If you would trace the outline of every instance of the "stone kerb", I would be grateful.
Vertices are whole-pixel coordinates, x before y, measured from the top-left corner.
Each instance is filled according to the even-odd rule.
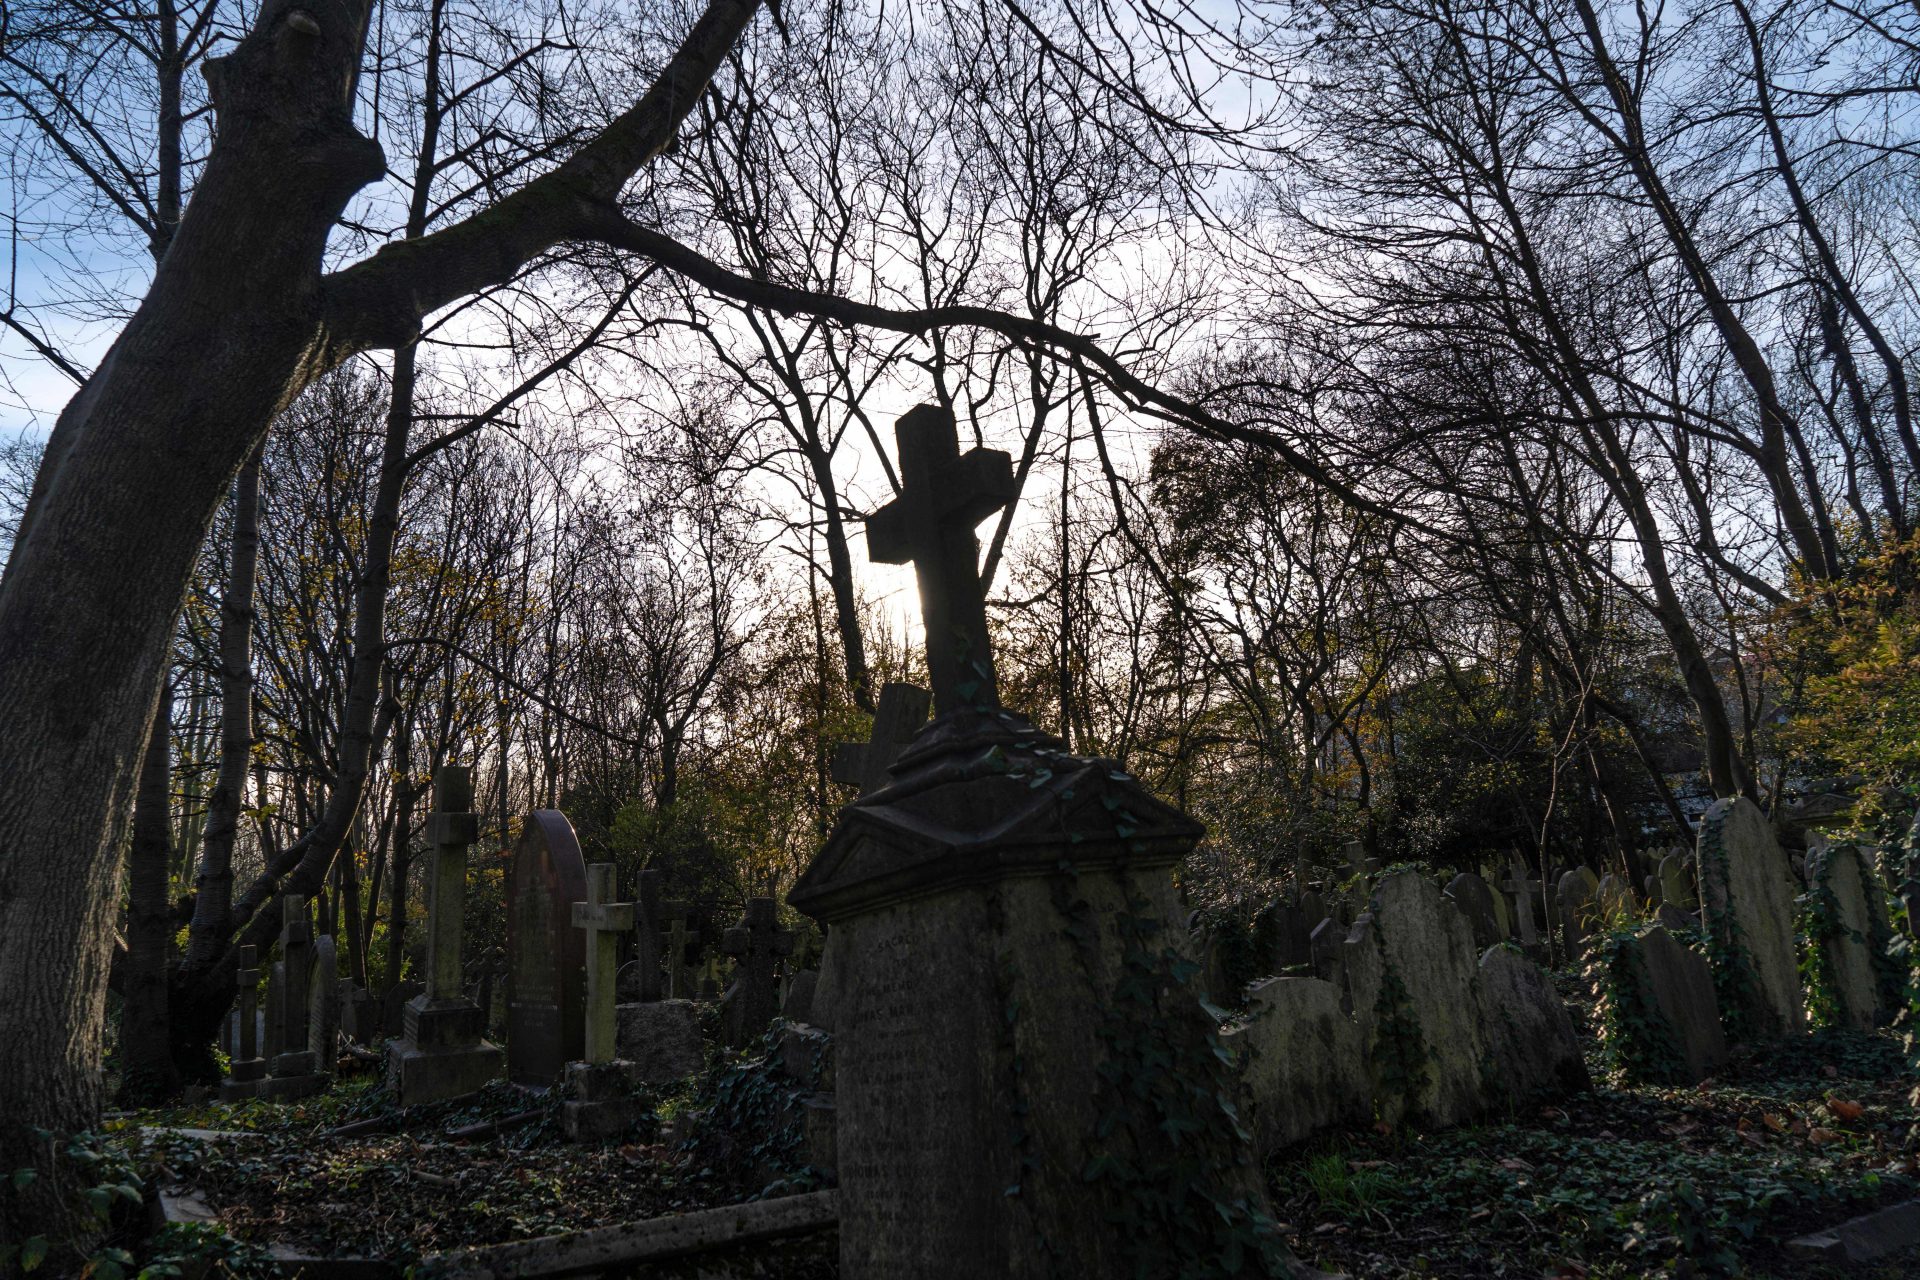
[[[1697,854],[1708,948],[1722,1015],[1737,1038],[1780,1038],[1803,1032],[1805,1019],[1795,946],[1797,887],[1787,859],[1760,808],[1744,797],[1715,802],[1700,823]]]

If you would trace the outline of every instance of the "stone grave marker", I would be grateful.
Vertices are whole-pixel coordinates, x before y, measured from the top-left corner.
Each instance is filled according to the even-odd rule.
[[[695,992],[694,967],[688,961],[688,948],[699,941],[698,930],[690,927],[687,922],[689,907],[686,902],[676,900],[665,903],[665,912],[671,922],[665,933],[665,961],[669,998],[683,1000],[692,998]]]
[[[1599,925],[1596,901],[1600,881],[1592,870],[1583,866],[1565,872],[1558,881],[1557,891],[1569,962],[1578,965],[1584,960],[1587,942]]]
[[[230,1057],[228,1078],[221,1086],[221,1101],[237,1101],[260,1095],[267,1064],[260,1051],[257,1039],[256,1003],[260,976],[255,946],[248,945],[240,947],[235,977],[238,1005],[235,1048]]]
[[[862,797],[886,784],[890,766],[927,720],[931,697],[927,691],[906,682],[889,682],[882,687],[876,707],[871,738],[867,743],[845,742],[838,744],[832,766],[833,781],[857,787]]]
[[[1876,944],[1883,950],[1892,936],[1885,904],[1885,895],[1874,872],[1856,846],[1830,844],[1809,856],[1808,877],[1814,908],[1816,940],[1825,963],[1834,1024],[1866,1031],[1889,1019],[1895,1010],[1884,1001],[1883,983],[1874,963]]]
[[[1616,954],[1615,970],[1602,979],[1609,984],[1626,986],[1644,1015],[1623,1021],[1624,1041],[1613,1053],[1630,1080],[1677,1085],[1695,1084],[1726,1064],[1729,1056],[1710,968],[1705,958],[1681,945],[1661,926],[1649,926],[1626,939]]]
[[[788,896],[794,908],[831,926],[841,1262],[842,1277],[1173,1274],[1224,1241],[1183,1237],[1163,1216],[1141,1211],[1115,1231],[1126,1192],[1088,1159],[1090,1134],[1149,1169],[1176,1157],[1160,1115],[1113,1079],[1129,1072],[1126,1027],[1137,1017],[1156,1021],[1156,1050],[1231,1091],[1210,1020],[1159,952],[1185,942],[1171,867],[1200,837],[1198,824],[1155,799],[1110,761],[1080,759],[999,704],[972,527],[1013,498],[1008,455],[980,449],[961,457],[952,415],[924,406],[899,420],[901,497],[868,522],[873,559],[916,564],[936,719],[894,764],[891,784],[843,808],[830,839]],[[1178,1158],[1195,1173],[1187,1193],[1226,1208],[1227,1223],[1209,1215],[1200,1230],[1253,1229],[1269,1212],[1258,1162],[1223,1110],[1180,1136]],[[1259,1234],[1247,1270],[1279,1270],[1292,1261],[1277,1233]]]
[[[1515,936],[1523,949],[1531,953],[1539,948],[1540,936],[1535,922],[1534,905],[1542,886],[1540,881],[1529,876],[1526,863],[1516,854],[1510,863],[1510,876],[1502,885],[1503,890],[1512,896],[1515,924]]]
[[[1670,903],[1663,902],[1654,912],[1654,921],[1671,932],[1683,931],[1699,927],[1699,920],[1697,916]]]
[[[338,1064],[338,1040],[340,1025],[340,1002],[337,949],[333,935],[320,935],[314,943],[309,995],[308,1030],[309,1042],[316,1056],[316,1068],[324,1075],[333,1076]]]
[[[1277,898],[1265,908],[1256,924],[1258,959],[1257,968],[1262,976],[1311,963],[1310,931],[1320,917],[1309,919],[1301,906],[1281,898]]]
[[[1625,918],[1631,918],[1636,912],[1631,890],[1622,878],[1610,873],[1600,878],[1596,889],[1594,902],[1602,927],[1611,927]]]
[[[1694,875],[1685,855],[1678,851],[1671,851],[1661,858],[1656,875],[1660,885],[1660,902],[1685,910],[1697,908],[1698,898]]]
[[[718,1000],[721,995],[722,972],[718,956],[709,955],[700,970],[698,982],[698,1000],[710,1002]]]
[[[1587,1090],[1591,1086],[1580,1045],[1569,1014],[1543,969],[1509,947],[1492,947],[1483,952],[1478,967],[1496,1095],[1516,1111],[1524,1104]]]
[[[737,960],[735,980],[726,997],[724,1015],[725,1041],[730,1048],[744,1048],[760,1036],[778,1013],[778,961],[793,950],[793,933],[778,928],[777,905],[772,897],[751,897],[741,924],[727,930],[722,940],[722,949]]]
[[[1313,931],[1311,937],[1311,961],[1314,976],[1342,986],[1341,962],[1347,930],[1337,919],[1328,916]]]
[[[402,1030],[405,1005],[425,991],[424,984],[412,979],[405,979],[390,986],[380,1000],[381,1033],[388,1038],[398,1037]]]
[[[284,1008],[285,967],[283,961],[274,961],[269,966],[263,1034],[263,1055],[270,1072],[272,1064],[285,1047],[283,1014]]]
[[[665,939],[665,913],[661,899],[662,873],[654,868],[639,872],[635,905],[635,959],[621,970],[620,1002],[653,1002],[664,998],[666,991],[662,962]]]
[[[571,903],[587,899],[586,869],[576,836],[564,815],[556,810],[536,810],[529,816],[510,866],[508,903],[508,1076],[516,1084],[543,1087],[553,1084],[568,1063],[584,1055],[584,935],[571,925]]]
[[[1504,940],[1505,936],[1501,929],[1494,908],[1494,894],[1484,880],[1473,872],[1463,872],[1453,877],[1447,884],[1444,891],[1445,895],[1465,917],[1471,929],[1475,946],[1483,950]]]
[[[310,1043],[310,1010],[314,944],[306,897],[288,896],[282,899],[281,958],[278,975],[283,981],[278,1003],[282,1047],[271,1063],[272,1076],[266,1088],[267,1095],[279,1099],[295,1099],[309,1096],[326,1088],[327,1078],[319,1069],[318,1055]]]
[[[1489,1086],[1485,1071],[1489,1053],[1474,944],[1469,923],[1428,880],[1411,871],[1384,876],[1373,895],[1368,912],[1355,924],[1343,948],[1348,1002],[1358,1022],[1373,1070],[1376,1113],[1391,1124],[1406,1118],[1427,1126],[1455,1125],[1480,1113],[1487,1106]]]
[[[1248,991],[1248,1020],[1223,1034],[1222,1042],[1246,1057],[1240,1071],[1251,1101],[1247,1120],[1263,1157],[1329,1128],[1363,1124],[1372,1117],[1372,1091],[1359,1026],[1342,1008],[1342,993],[1335,984],[1318,978],[1277,977],[1254,984]]]
[[[1721,996],[1722,1014],[1736,1038],[1773,1038],[1799,1034],[1806,1024],[1795,948],[1797,888],[1793,874],[1764,814],[1753,802],[1743,797],[1716,802],[1701,820],[1697,853],[1703,901],[1703,921],[1713,945],[1716,990]]]
[[[818,988],[819,971],[811,969],[803,969],[794,974],[787,984],[781,1007],[781,1017],[790,1022],[808,1023],[814,996]]]
[[[634,903],[614,903],[616,868],[611,862],[589,866],[587,900],[571,903],[572,926],[586,934],[583,1039],[584,1059],[567,1064],[565,1078],[568,1096],[562,1103],[562,1128],[573,1141],[601,1140],[619,1135],[632,1127],[641,1110],[633,1094],[637,1080],[630,1062],[617,1058],[616,991],[619,935],[634,930],[638,913]]]
[[[462,956],[468,855],[478,833],[478,815],[473,812],[472,770],[464,766],[444,765],[434,774],[432,807],[427,819],[427,838],[432,850],[428,867],[427,978],[424,991],[404,1004],[400,1037],[387,1043],[387,1079],[402,1107],[473,1094],[500,1073],[505,1058],[500,1048],[485,1040],[486,1015],[464,991]]]

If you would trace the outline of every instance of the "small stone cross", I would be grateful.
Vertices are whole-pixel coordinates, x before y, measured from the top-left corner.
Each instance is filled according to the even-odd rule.
[[[635,904],[611,902],[615,891],[615,866],[609,862],[588,867],[588,901],[571,903],[572,926],[587,931],[584,1060],[592,1064],[613,1060],[616,1040],[615,979],[617,968],[617,935],[635,927]]]
[[[862,797],[887,784],[889,767],[926,721],[931,695],[914,685],[902,682],[889,682],[881,689],[875,713],[871,738],[867,743],[843,742],[838,744],[832,768],[833,781],[856,786]]]
[[[234,1079],[255,1079],[261,1072],[260,1054],[255,1006],[260,975],[256,947],[248,945],[240,948],[235,976],[239,1010],[239,1022],[233,1055],[230,1064]]]
[[[691,974],[685,959],[687,945],[698,940],[698,930],[689,927],[686,920],[688,904],[682,901],[670,901],[665,904],[665,914],[673,921],[665,933],[666,967],[670,999],[687,999],[692,997]]]
[[[736,958],[738,969],[735,985],[728,998],[728,1041],[734,1047],[743,1047],[771,1022],[778,1008],[777,965],[779,958],[791,953],[794,943],[793,932],[778,929],[775,899],[768,897],[750,898],[743,923],[727,930],[722,941],[722,949]]]
[[[961,456],[953,415],[938,406],[923,405],[911,410],[895,424],[900,464],[901,495],[869,518],[867,532],[870,559],[883,564],[914,563],[921,602],[933,704],[937,715],[971,706],[996,711],[999,703],[979,571],[976,525],[1017,498],[1008,453],[978,447]]]
[[[280,989],[282,1038],[281,1058],[307,1050],[312,929],[306,896],[289,895],[283,898],[281,943],[284,980]],[[303,1074],[313,1068],[291,1061],[274,1066],[274,1074]]]
[[[1541,881],[1528,879],[1526,864],[1516,856],[1510,864],[1510,878],[1502,883],[1502,888],[1514,896],[1516,907],[1516,927],[1523,949],[1538,946],[1539,938],[1533,915],[1533,894],[1542,888]]]
[[[429,868],[427,940],[428,958],[426,993],[429,1003],[464,999],[461,959],[468,850],[478,837],[478,815],[472,811],[473,787],[471,768],[446,764],[434,772],[432,809],[427,816],[426,834],[433,851]]]

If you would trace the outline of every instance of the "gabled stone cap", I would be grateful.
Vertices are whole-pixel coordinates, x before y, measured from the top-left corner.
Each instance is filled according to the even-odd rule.
[[[787,896],[790,906],[825,922],[902,900],[1007,877],[1125,866],[1164,866],[1182,858],[1205,832],[1190,816],[1154,798],[1114,761],[1068,754],[1062,743],[1011,714],[964,712],[934,720],[894,765],[890,783],[844,808],[822,851]]]

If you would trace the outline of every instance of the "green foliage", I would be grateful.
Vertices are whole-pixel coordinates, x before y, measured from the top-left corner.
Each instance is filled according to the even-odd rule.
[[[163,1277],[176,1277],[188,1280],[204,1276],[218,1276],[225,1280],[269,1280],[279,1274],[278,1264],[266,1249],[236,1239],[215,1223],[168,1223],[147,1243],[147,1259],[136,1280],[159,1280]]]
[[[1753,1011],[1763,1003],[1759,978],[1734,912],[1729,908],[1712,911],[1703,900],[1701,915],[1704,927],[1706,952],[1711,968],[1723,1028],[1730,1042],[1750,1038],[1755,1030]],[[1718,818],[1702,819],[1696,847],[1702,887],[1712,881],[1724,886],[1730,882],[1724,812]]]
[[[688,1106],[694,1131],[681,1147],[703,1177],[719,1179],[742,1188],[753,1197],[794,1194],[824,1185],[826,1175],[805,1161],[804,1101],[812,1086],[786,1074],[777,1044],[785,1023],[777,1019],[754,1054],[734,1057],[722,1056],[707,1073]]]
[[[1831,860],[1824,860],[1822,874],[1812,876],[1806,892],[1797,899],[1799,906],[1796,940],[1799,958],[1799,968],[1809,1021],[1814,1028],[1840,1025],[1841,1017],[1834,973],[1833,948],[1849,937],[1865,942],[1847,928],[1829,880]]]
[[[144,1182],[127,1156],[98,1133],[86,1132],[63,1136],[40,1129],[31,1130],[40,1161],[9,1171],[4,1186],[13,1204],[8,1216],[19,1222],[40,1225],[19,1241],[0,1241],[0,1274],[16,1266],[22,1273],[35,1273],[51,1262],[64,1266],[77,1260],[79,1273],[97,1280],[120,1280],[131,1273],[132,1257],[111,1243],[110,1232],[143,1204]]]
[[[1376,1108],[1383,1111],[1385,1099],[1397,1100],[1399,1112],[1413,1109],[1430,1082],[1430,1065],[1425,1043],[1404,982],[1391,964],[1385,964],[1380,989],[1375,999],[1372,1061],[1376,1077]]]

